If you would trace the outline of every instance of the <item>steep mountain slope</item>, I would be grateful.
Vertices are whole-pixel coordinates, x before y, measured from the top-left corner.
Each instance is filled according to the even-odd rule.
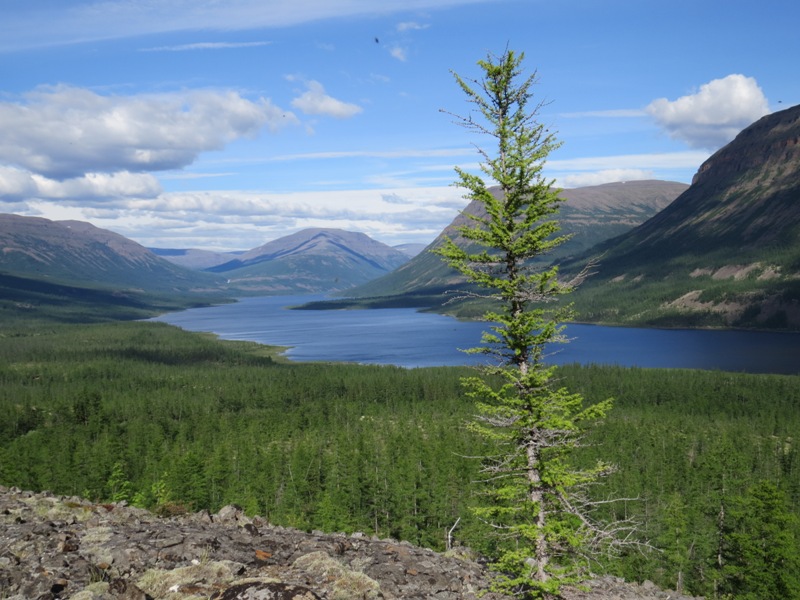
[[[158,257],[142,246],[120,235],[80,221],[53,221],[41,218],[2,214],[0,218],[0,272],[21,277],[59,283],[125,291],[130,290],[184,293],[194,291],[220,290],[221,278],[186,270]]]
[[[564,233],[571,233],[575,236],[560,248],[551,258],[579,253],[600,242],[628,230],[652,216],[671,202],[689,186],[681,183],[660,181],[633,181],[565,190],[562,195],[567,201],[562,205],[560,219]],[[348,291],[347,295],[355,298],[408,295],[410,302],[425,305],[441,303],[441,292],[463,284],[460,276],[445,265],[440,258],[429,251],[441,245],[446,236],[458,238],[456,229],[467,222],[468,218],[464,214],[481,214],[482,207],[472,202],[424,251],[391,274]]]
[[[585,320],[662,325],[722,325],[766,327],[800,327],[800,105],[764,117],[744,130],[733,141],[710,157],[700,168],[688,190],[656,216],[631,231],[605,243],[591,252],[604,255],[597,272],[575,296]],[[571,265],[565,262],[564,268],[576,268],[584,257]]]
[[[252,293],[275,294],[315,293],[345,290],[385,274],[408,261],[409,257],[404,253],[372,239],[364,234],[332,229],[317,228],[304,230],[268,243],[247,252],[235,259],[207,270],[212,272],[225,274],[232,288]]]
[[[189,296],[199,293],[220,293],[224,279],[204,273],[195,273],[174,265],[158,257],[142,246],[122,236],[80,221],[53,221],[36,217],[2,214],[0,218],[0,272],[5,276],[2,287],[5,298],[16,298],[10,308],[22,306],[35,307],[45,304],[58,305],[86,302],[86,306],[103,305],[123,305],[144,310],[153,298],[146,299],[141,294],[158,294],[162,303],[165,295]],[[109,301],[108,293],[113,294],[113,301]]]

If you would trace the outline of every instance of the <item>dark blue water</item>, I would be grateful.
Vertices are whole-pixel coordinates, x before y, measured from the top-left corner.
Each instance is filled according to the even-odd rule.
[[[224,339],[253,341],[269,345],[290,347],[286,355],[295,361],[337,361],[417,367],[474,364],[487,359],[464,354],[458,350],[479,345],[481,334],[487,327],[486,323],[460,321],[445,316],[418,312],[413,309],[338,310],[332,311],[290,310],[286,308],[321,298],[308,296],[290,297],[246,298],[237,303],[167,314],[155,319],[192,331],[212,332]],[[622,328],[572,324],[565,329],[571,343],[553,345],[548,361],[557,364],[577,363],[666,368],[688,368],[765,373],[800,374],[800,334],[739,331],[669,330]]]

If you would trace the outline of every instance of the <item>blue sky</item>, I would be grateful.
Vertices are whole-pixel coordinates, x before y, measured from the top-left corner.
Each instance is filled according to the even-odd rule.
[[[57,219],[81,219],[122,234],[146,246],[244,250],[308,227],[334,227],[363,232],[385,243],[430,242],[467,203],[453,183],[455,166],[474,170],[482,140],[458,126],[445,111],[465,116],[471,110],[450,71],[467,78],[480,76],[476,61],[509,48],[525,53],[525,66],[538,74],[537,98],[548,101],[539,119],[554,129],[563,145],[548,160],[546,170],[563,188],[635,179],[661,179],[688,182],[704,160],[760,116],[800,103],[800,34],[800,5],[794,0],[670,0],[142,0],[4,0],[0,5],[0,212]]]

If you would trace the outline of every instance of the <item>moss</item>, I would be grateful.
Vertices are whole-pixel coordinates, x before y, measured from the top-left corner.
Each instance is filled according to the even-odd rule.
[[[80,591],[71,596],[72,600],[95,600],[99,598],[103,598],[108,591],[109,587],[109,582],[96,582],[88,585]]]
[[[205,561],[189,566],[171,570],[151,569],[146,572],[135,582],[141,589],[155,598],[167,600],[182,600],[186,598],[197,597],[197,587],[210,588],[219,585],[226,585],[234,580],[236,572],[240,571],[242,565],[229,561]],[[180,590],[185,587],[185,591]]]
[[[302,570],[316,578],[330,583],[330,593],[328,597],[332,600],[350,600],[359,599],[368,600],[382,597],[379,583],[362,572],[350,569],[324,552],[319,551],[300,556],[294,563],[295,568]]]

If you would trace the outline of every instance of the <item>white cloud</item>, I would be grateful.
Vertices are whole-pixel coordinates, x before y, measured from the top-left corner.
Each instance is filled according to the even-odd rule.
[[[74,219],[88,221],[97,226],[113,230],[147,246],[168,247],[197,247],[236,250],[248,249],[306,228],[329,227],[362,232],[388,244],[411,242],[430,243],[467,204],[462,191],[452,186],[281,193],[221,190],[216,191],[164,192],[155,197],[122,199],[112,203],[70,203],[35,200],[29,201],[26,213],[53,219]]]
[[[325,19],[340,19],[350,17],[385,15],[393,13],[443,8],[488,2],[492,0],[347,0],[225,0],[172,0],[168,2],[158,2],[151,0],[72,0],[68,2],[47,2],[47,18],[42,18],[41,3],[31,2],[20,3],[16,11],[6,11],[0,23],[0,51],[12,50],[179,31],[202,30],[228,31],[290,26]]]
[[[402,32],[427,29],[430,26],[426,24],[422,24],[415,22],[400,22],[396,27],[398,32]]]
[[[641,154],[615,155],[595,157],[585,157],[570,159],[549,160],[546,164],[547,170],[576,171],[622,169],[673,169],[696,168],[711,155],[707,151],[686,151],[684,152]]]
[[[93,173],[111,173],[119,171],[143,172],[181,168],[193,162],[201,152],[219,149],[238,138],[255,136],[264,126],[274,130],[297,120],[294,115],[281,110],[266,99],[252,102],[231,91],[193,91],[177,93],[129,96],[103,96],[89,90],[65,86],[41,88],[27,95],[23,103],[0,102],[0,161],[52,179],[71,179]]]
[[[685,152],[630,155],[618,155],[569,159],[551,160],[546,163],[545,168],[548,177],[554,178],[559,186],[566,188],[581,187],[621,181],[652,179],[683,181],[688,182],[697,169],[709,156],[709,152],[701,151],[685,151]]]
[[[264,41],[258,42],[202,42],[171,46],[162,46],[142,49],[141,52],[157,52],[164,51],[175,52],[203,50],[234,49],[256,47],[270,45],[272,42]]]
[[[73,199],[88,205],[97,200],[128,198],[152,198],[161,193],[162,189],[156,178],[148,174],[131,173],[126,171],[109,174],[103,173],[88,173],[80,177],[61,180],[52,179],[20,169],[0,165],[0,196],[6,200],[13,199],[19,201],[33,198],[47,200]]]
[[[769,113],[768,102],[755,79],[739,74],[733,74],[721,79],[713,80],[701,86],[696,93],[684,96],[672,101],[662,98],[654,101],[645,109],[671,137],[684,141],[693,148],[717,149],[730,141],[743,129],[761,117]]]
[[[652,171],[632,169],[610,169],[594,172],[578,173],[566,175],[558,178],[557,185],[564,188],[573,188],[599,185],[616,182],[624,181],[647,180],[655,178]]]
[[[37,197],[55,199],[79,199],[82,203],[96,199],[117,199],[129,197],[144,198],[156,197],[162,190],[158,180],[150,174],[132,173],[123,171],[109,174],[105,173],[89,173],[81,177],[59,181],[45,178],[39,175],[31,175],[38,188]]]
[[[403,62],[407,61],[407,50],[399,45],[395,45],[389,49],[390,55],[394,58]]]
[[[323,85],[316,81],[312,80],[305,83],[308,90],[298,97],[292,100],[291,105],[306,114],[317,115],[325,115],[340,119],[349,118],[361,112],[362,108],[357,105],[343,102],[326,94]]]
[[[646,116],[648,113],[642,109],[611,109],[607,110],[588,111],[561,113],[558,116],[565,118],[633,118]]]

